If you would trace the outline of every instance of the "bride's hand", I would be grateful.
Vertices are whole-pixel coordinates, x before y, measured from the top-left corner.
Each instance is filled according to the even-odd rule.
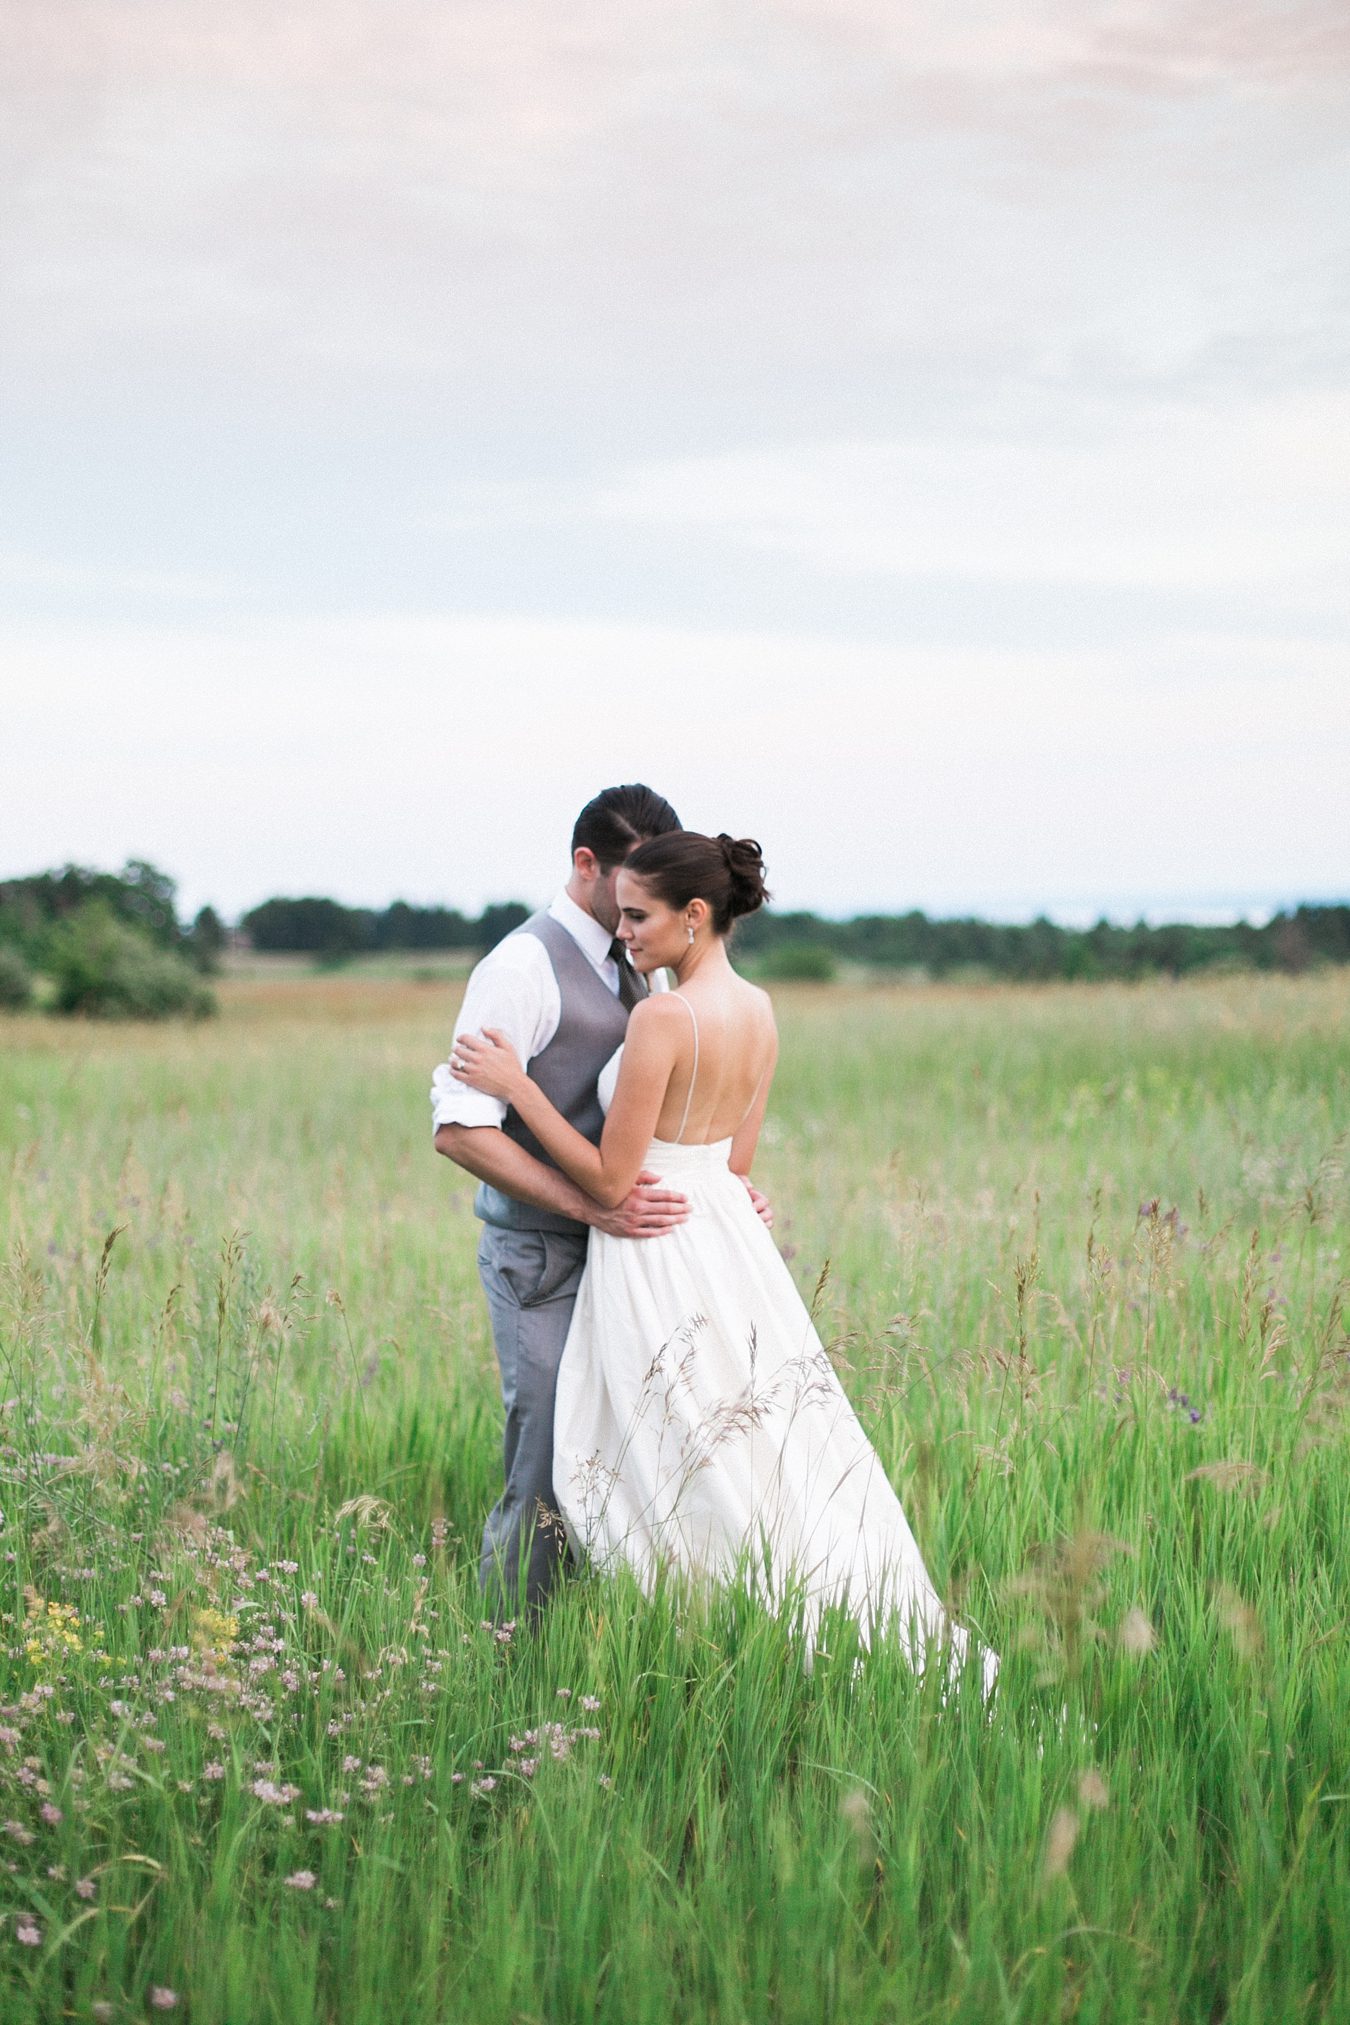
[[[527,1078],[520,1060],[513,1047],[500,1030],[485,1028],[480,1035],[460,1035],[454,1040],[449,1065],[452,1077],[477,1091],[511,1103]]]

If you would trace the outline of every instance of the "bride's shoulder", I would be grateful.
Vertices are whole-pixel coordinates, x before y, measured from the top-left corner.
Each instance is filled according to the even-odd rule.
[[[745,1002],[748,1006],[752,1006],[768,1025],[776,1028],[772,997],[766,989],[745,979],[739,981],[746,995]]]
[[[650,993],[635,1005],[629,1016],[627,1033],[630,1038],[641,1034],[658,1035],[665,1028],[688,1030],[688,1015],[674,992]]]

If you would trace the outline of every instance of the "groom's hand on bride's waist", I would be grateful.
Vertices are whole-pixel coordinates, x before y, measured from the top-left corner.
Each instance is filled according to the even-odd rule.
[[[773,1208],[768,1198],[751,1183],[747,1176],[741,1174],[739,1178],[746,1189],[756,1213],[767,1228],[772,1229],[774,1218]]]
[[[686,1221],[689,1213],[687,1198],[663,1186],[658,1176],[644,1169],[627,1196],[614,1209],[602,1209],[596,1204],[588,1218],[593,1227],[609,1235],[626,1238],[646,1238],[661,1235]]]

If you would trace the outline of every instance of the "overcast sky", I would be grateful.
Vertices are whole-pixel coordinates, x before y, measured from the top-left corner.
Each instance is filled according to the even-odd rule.
[[[720,5],[537,0],[0,1],[0,874],[144,854],[230,914],[273,892],[329,891],[349,900],[544,898],[562,872],[575,808],[605,782],[642,777],[669,794],[688,825],[760,836],[781,902],[831,910],[1192,912],[1350,894],[1350,26],[1345,0],[1032,0],[1027,6],[816,0]]]

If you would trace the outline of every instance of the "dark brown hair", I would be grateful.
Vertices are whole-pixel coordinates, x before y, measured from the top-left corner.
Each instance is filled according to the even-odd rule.
[[[592,851],[604,872],[624,862],[634,844],[680,828],[679,818],[670,803],[642,783],[634,783],[604,789],[585,806],[575,822],[572,838],[572,851],[585,847]]]
[[[734,839],[724,832],[715,838],[682,830],[658,836],[640,845],[626,860],[625,869],[640,877],[656,897],[672,908],[680,909],[697,897],[707,901],[716,933],[724,937],[738,918],[758,910],[768,899],[760,843],[750,838]]]

